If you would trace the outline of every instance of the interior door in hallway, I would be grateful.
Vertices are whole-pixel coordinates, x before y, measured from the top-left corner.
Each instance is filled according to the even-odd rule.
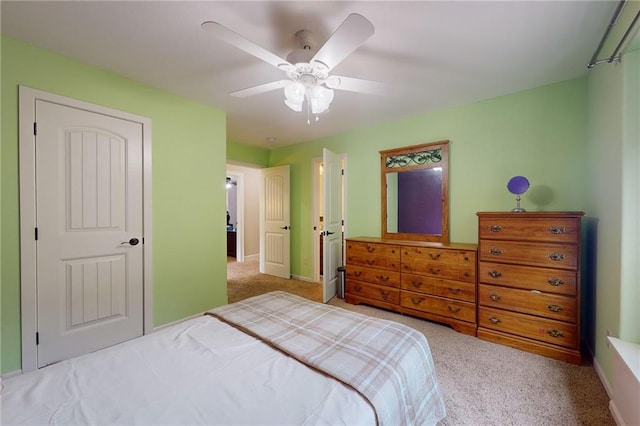
[[[260,212],[260,272],[288,279],[291,278],[290,267],[290,165],[261,169]]]

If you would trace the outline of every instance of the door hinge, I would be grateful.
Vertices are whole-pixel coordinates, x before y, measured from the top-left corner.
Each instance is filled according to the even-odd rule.
[[[35,240],[38,240],[38,229],[36,226],[35,231]]]
[[[344,175],[344,171],[345,173],[344,169],[341,169],[341,175]]]
[[[39,332],[36,332],[36,345],[39,345]]]
[[[37,135],[37,124],[35,121],[33,124],[33,134],[36,135]]]

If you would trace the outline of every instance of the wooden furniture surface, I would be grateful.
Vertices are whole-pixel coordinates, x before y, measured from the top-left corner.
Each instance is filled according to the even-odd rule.
[[[362,237],[346,239],[346,277],[345,302],[355,304],[362,303],[416,316],[449,325],[457,331],[472,335],[476,335],[476,246],[471,244],[447,244]]]
[[[478,217],[478,337],[487,340],[573,363],[581,363],[580,340],[580,278],[581,222],[582,212],[553,212],[549,213],[529,212],[479,212]]]

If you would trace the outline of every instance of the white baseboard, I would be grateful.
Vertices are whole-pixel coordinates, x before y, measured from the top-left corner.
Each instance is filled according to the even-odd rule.
[[[0,374],[0,381],[3,380],[9,379],[16,376],[23,374],[22,369],[18,370],[2,374],[1,376]]]
[[[152,332],[155,332],[163,329],[183,322],[191,319],[199,317],[204,315],[204,310],[203,312],[196,314],[168,323],[155,327],[154,327]]]
[[[291,277],[297,280],[303,281],[311,283],[315,283],[315,281],[308,277],[297,275],[292,275]]]
[[[245,262],[250,261],[259,261],[259,254],[254,254],[250,255],[246,255],[244,256],[244,260]]]
[[[610,400],[613,398],[613,393],[612,388],[597,360],[594,356],[593,359],[593,365],[599,378],[603,385],[608,396]]]

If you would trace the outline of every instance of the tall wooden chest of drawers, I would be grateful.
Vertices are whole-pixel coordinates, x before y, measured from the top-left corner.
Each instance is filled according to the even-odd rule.
[[[447,324],[456,330],[465,334],[476,335],[476,246],[469,244],[446,244],[411,241],[387,240],[363,237],[346,239],[346,277],[345,302],[355,304],[363,303]]]
[[[541,213],[535,212],[520,212],[516,213],[477,213],[479,220],[478,274],[478,337],[487,340],[573,363],[581,363],[580,340],[580,280],[581,222],[582,212]]]

